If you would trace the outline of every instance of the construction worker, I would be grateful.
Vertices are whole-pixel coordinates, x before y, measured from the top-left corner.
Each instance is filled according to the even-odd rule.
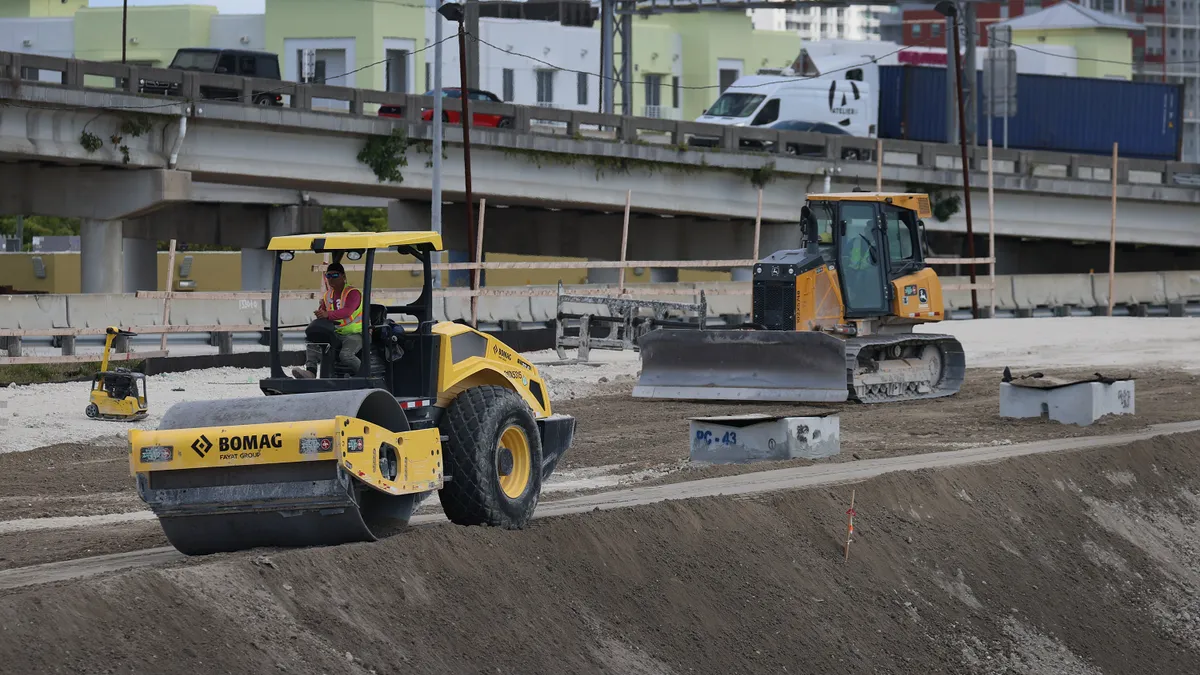
[[[336,357],[339,364],[349,367],[353,373],[358,373],[361,363],[357,353],[362,348],[362,293],[347,283],[345,271],[341,263],[332,263],[327,268],[325,276],[328,281],[328,289],[314,314],[316,319],[332,322],[340,344]],[[297,378],[315,378],[323,351],[321,345],[309,343],[307,347],[305,368],[293,368],[293,376]]]

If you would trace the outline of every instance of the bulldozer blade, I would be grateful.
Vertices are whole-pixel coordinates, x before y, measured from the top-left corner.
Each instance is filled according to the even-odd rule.
[[[645,334],[639,342],[642,366],[640,379],[633,392],[633,397],[665,399],[800,402],[843,402],[848,398],[845,345],[842,340],[824,333],[756,330],[681,330],[661,329]]]

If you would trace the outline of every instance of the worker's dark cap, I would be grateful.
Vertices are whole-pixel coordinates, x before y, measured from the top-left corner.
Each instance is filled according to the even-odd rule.
[[[337,272],[345,274],[344,266],[340,263],[330,263],[327,268],[327,272]]]

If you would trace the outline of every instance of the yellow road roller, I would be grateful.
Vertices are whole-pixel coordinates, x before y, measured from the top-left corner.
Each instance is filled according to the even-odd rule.
[[[129,432],[130,462],[140,496],[156,514],[171,545],[186,554],[197,555],[267,546],[292,547],[371,541],[407,523],[416,507],[436,490],[447,518],[454,523],[520,529],[530,522],[544,482],[573,441],[575,419],[552,411],[544,380],[534,365],[496,338],[460,323],[439,322],[434,319],[431,256],[442,247],[440,235],[427,232],[314,234],[274,237],[268,245],[274,256],[270,327],[270,375],[259,382],[263,396],[177,403],[166,412],[156,430]],[[322,302],[281,299],[281,279],[285,265],[303,251],[332,254],[333,262],[362,260],[357,320],[343,321],[332,338],[308,325],[307,344],[320,358],[319,372],[289,377],[282,368],[280,303],[307,302],[322,315],[349,297],[327,292]],[[418,298],[405,305],[372,304],[372,274],[377,250],[394,250],[417,259],[425,276]],[[356,323],[360,326],[357,370],[337,361],[348,352],[339,345]]]

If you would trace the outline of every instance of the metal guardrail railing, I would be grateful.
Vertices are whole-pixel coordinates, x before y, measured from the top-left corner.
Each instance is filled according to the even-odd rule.
[[[285,107],[296,110],[359,116],[374,115],[379,106],[387,106],[406,123],[421,123],[422,110],[433,109],[433,97],[392,92],[118,64],[0,51],[0,78],[14,85],[114,91],[146,98],[146,104],[140,111],[149,114],[170,114],[168,103],[174,101],[213,101],[231,105],[270,106],[277,93]],[[682,150],[697,146],[714,151],[790,156],[842,163],[875,164],[876,139],[749,127],[734,127],[660,118],[613,115],[560,108],[472,101],[473,114],[500,115],[508,121],[508,127],[488,131],[520,135],[546,133],[622,143],[670,145]],[[1111,163],[1107,156],[1035,151],[995,149],[996,174],[1108,182]],[[1119,184],[1152,184],[1188,189],[1199,188],[1200,164],[1121,158],[1118,170]],[[955,171],[960,150],[954,145],[885,139],[883,164]],[[59,83],[23,79],[23,72],[52,71],[62,74]],[[969,161],[978,168],[986,162],[986,147],[969,148]],[[142,92],[144,82],[153,83],[155,90],[169,89],[178,95],[170,96]],[[448,98],[442,102],[446,110],[461,111],[461,100]],[[337,103],[340,109],[314,104],[314,100]],[[112,79],[112,87],[94,83],[97,78]]]

